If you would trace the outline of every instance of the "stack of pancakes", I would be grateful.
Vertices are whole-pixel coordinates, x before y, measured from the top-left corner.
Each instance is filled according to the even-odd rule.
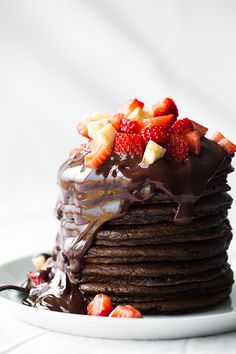
[[[227,216],[228,209],[231,207],[232,199],[227,193],[229,189],[226,181],[227,173],[212,179],[208,184],[204,194],[194,206],[194,218],[192,222],[186,225],[178,225],[174,221],[177,205],[167,195],[160,191],[149,201],[132,205],[126,214],[107,223],[97,232],[94,244],[89,250],[83,261],[83,269],[79,287],[89,301],[98,293],[107,294],[111,297],[113,304],[131,304],[144,313],[155,314],[159,313],[170,314],[192,311],[214,305],[224,300],[229,296],[233,282],[233,274],[227,261],[227,252],[232,236],[230,225]]]

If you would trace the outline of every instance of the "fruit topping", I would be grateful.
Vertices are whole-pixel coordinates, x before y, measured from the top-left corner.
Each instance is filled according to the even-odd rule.
[[[111,312],[113,309],[112,303],[110,297],[106,295],[102,294],[97,294],[92,301],[88,304],[87,309],[87,313],[88,315],[97,316],[108,316]]]
[[[132,99],[126,103],[126,104],[123,111],[124,111],[124,113],[128,114],[137,108],[139,108],[143,109],[144,105],[144,103],[135,98],[136,99]]]
[[[169,138],[169,134],[166,128],[159,126],[153,125],[155,126],[150,126],[145,128],[143,132],[143,138],[146,144],[151,140],[158,144],[162,144],[166,142]]]
[[[123,118],[121,122],[120,128],[120,132],[124,133],[133,134],[138,134],[140,131],[141,127],[138,121],[133,121],[129,119],[125,118]]]
[[[93,138],[98,131],[110,122],[106,119],[102,119],[104,120],[94,121],[88,122],[87,127],[88,132],[88,136],[91,138]]]
[[[44,254],[40,254],[40,255],[35,256],[32,258],[32,262],[34,266],[34,267],[38,273],[43,267],[43,266],[45,263],[47,259],[45,255]]]
[[[160,126],[168,128],[172,127],[171,126],[176,120],[175,116],[172,114],[164,116],[163,116],[151,118],[144,119],[141,123],[141,124],[143,128],[149,126],[154,126],[152,125]]]
[[[189,155],[189,146],[186,140],[183,136],[176,134],[171,134],[168,142],[166,147],[167,149],[168,156],[177,161],[183,161],[187,159]]]
[[[109,317],[129,318],[142,318],[142,316],[140,312],[132,306],[131,305],[127,305],[123,306],[119,305],[110,313]]]
[[[121,133],[117,133],[115,137],[114,150],[117,153],[121,155],[127,156],[142,155],[143,153],[144,148],[144,144],[143,139],[141,134],[133,134]]]
[[[131,113],[126,116],[129,120],[137,121],[141,121],[146,117],[146,113],[139,107],[135,108]]]
[[[194,130],[198,132],[200,136],[200,137],[204,137],[206,134],[208,130],[209,129],[199,124],[194,121],[192,121],[193,126]]]
[[[188,143],[190,150],[197,155],[199,155],[200,154],[201,146],[200,136],[198,132],[197,131],[193,131],[186,134],[185,137]]]
[[[226,138],[225,137],[222,133],[218,132],[216,132],[213,137],[212,140],[219,144],[228,154],[232,154],[236,152],[236,145],[231,142],[231,141]]]
[[[30,287],[34,287],[39,285],[45,282],[45,281],[44,277],[39,273],[41,272],[30,272],[27,274],[29,285],[30,283]]]
[[[167,150],[150,139],[149,141],[144,152],[143,158],[141,163],[148,164],[152,164],[159,159],[163,158]]]
[[[110,114],[109,114],[105,112],[96,112],[98,113],[93,113],[83,118],[81,122],[78,123],[77,128],[78,133],[83,136],[87,138],[89,137],[88,128],[88,123],[92,121],[97,121],[107,119],[110,117]]]
[[[124,114],[120,113],[116,113],[118,114],[114,114],[109,120],[109,121],[116,130],[118,131],[120,127],[122,119],[124,116]]]
[[[106,145],[95,145],[92,151],[87,155],[85,157],[84,164],[85,162],[85,167],[94,169],[98,169],[105,163],[112,153],[112,148]]]
[[[174,123],[170,129],[170,133],[174,133],[182,135],[186,134],[192,131],[193,131],[193,125],[191,120],[187,118],[183,118],[183,119],[178,120]]]
[[[109,147],[112,148],[114,143],[114,139],[116,134],[116,130],[114,128],[111,124],[112,123],[108,123],[96,133],[93,139],[95,145],[104,145]]]
[[[154,106],[153,104],[152,111],[153,117],[161,116],[166,115],[172,114],[176,117],[178,117],[178,109],[174,101],[170,98],[166,98],[161,101],[157,102]]]

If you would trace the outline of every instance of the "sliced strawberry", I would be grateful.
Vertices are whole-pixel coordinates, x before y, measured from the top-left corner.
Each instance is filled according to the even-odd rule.
[[[121,133],[117,133],[115,138],[114,149],[115,152],[121,155],[127,155],[131,156],[138,155],[143,155],[144,145],[143,139],[141,134],[133,134]]]
[[[76,128],[78,133],[83,136],[87,138],[89,138],[87,126],[87,122],[86,121],[82,121],[78,123]]]
[[[200,154],[201,146],[200,134],[196,131],[193,131],[186,134],[185,137],[187,141],[191,151],[197,155],[199,155]]]
[[[154,106],[153,104],[152,111],[153,117],[161,116],[165,115],[174,114],[175,117],[178,117],[178,109],[174,101],[170,98],[166,98],[161,101],[157,102]]]
[[[131,305],[127,305],[123,306],[119,305],[110,313],[109,317],[129,318],[142,318],[142,316],[140,312],[132,306]]]
[[[94,147],[94,141],[92,140],[88,140],[88,142],[82,144],[77,147],[71,149],[69,153],[69,157],[74,158],[82,152],[84,151],[87,152],[91,152]]]
[[[177,134],[172,134],[166,146],[168,155],[173,159],[177,161],[183,161],[187,159],[188,158],[189,150],[189,146],[185,138]]]
[[[96,169],[100,168],[103,164],[109,158],[112,153],[112,148],[106,145],[95,145],[93,149],[89,154],[85,156],[85,158],[84,162],[86,167],[89,168]]]
[[[29,272],[27,275],[28,279],[30,283],[31,288],[32,287],[40,285],[40,284],[45,282],[45,280],[42,275],[41,276],[39,272]]]
[[[116,130],[119,131],[122,120],[124,116],[124,114],[122,113],[116,113],[118,114],[114,114],[109,120],[109,121]]]
[[[204,137],[206,134],[208,130],[209,129],[199,124],[194,121],[192,121],[193,126],[194,130],[198,132],[200,136],[200,137]]]
[[[88,304],[87,309],[87,313],[88,315],[99,316],[108,316],[111,312],[113,309],[112,303],[110,297],[106,296],[108,295],[101,294],[97,294],[92,301]]]
[[[216,132],[212,138],[211,140],[215,141],[217,143],[221,140],[225,138],[225,136],[220,132]]]
[[[133,111],[135,108],[140,107],[142,109],[144,107],[144,103],[135,98],[135,99],[130,100],[128,103],[128,109],[129,111]]]
[[[146,144],[147,144],[149,140],[151,140],[160,145],[168,140],[169,136],[167,129],[161,126],[157,126],[153,125],[155,126],[146,127],[143,132],[143,138]]]
[[[138,121],[133,121],[129,119],[125,118],[123,118],[120,127],[120,132],[125,133],[134,134],[138,134],[140,131],[140,125]]]
[[[184,135],[188,133],[189,132],[193,131],[193,125],[191,120],[187,118],[182,118],[184,119],[177,120],[172,126],[169,131],[171,133],[179,134],[180,135]]]
[[[168,128],[175,122],[176,118],[173,114],[171,114],[169,115],[161,116],[152,118],[144,119],[142,123],[142,127],[144,128],[144,127],[156,125],[157,126],[167,127]]]

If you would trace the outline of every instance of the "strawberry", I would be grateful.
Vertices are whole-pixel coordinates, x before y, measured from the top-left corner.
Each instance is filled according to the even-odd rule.
[[[82,121],[78,123],[76,128],[78,133],[83,136],[87,138],[89,138],[87,126],[87,122],[86,121]]]
[[[124,114],[120,113],[116,113],[118,114],[114,114],[109,120],[109,121],[116,130],[118,131],[120,127],[122,120],[122,119],[124,116]]]
[[[154,106],[153,104],[152,111],[153,117],[161,116],[165,115],[174,114],[175,117],[178,117],[178,109],[174,101],[170,98],[166,98],[161,101],[157,102]]]
[[[132,156],[137,155],[141,155],[143,154],[144,144],[143,139],[141,134],[133,134],[121,133],[117,133],[115,137],[114,150],[117,153],[123,155],[128,155]]]
[[[173,114],[168,115],[151,118],[145,119],[143,119],[142,124],[143,129],[144,127],[151,126],[155,125],[164,127],[168,128],[169,127],[175,122],[176,118]]]
[[[69,155],[69,157],[74,159],[74,157],[75,159],[77,155],[78,157],[80,153],[84,151],[87,152],[91,152],[94,147],[94,145],[95,145],[93,140],[88,140],[88,142],[86,143],[81,144],[77,147],[74,148],[70,150]]]
[[[95,145],[93,149],[89,154],[85,156],[84,163],[85,163],[85,167],[89,168],[96,169],[100,168],[103,164],[110,156],[112,153],[112,148],[106,145]]]
[[[131,305],[127,305],[123,306],[119,305],[110,313],[109,317],[129,318],[142,318],[142,316],[140,312],[132,306]]]
[[[185,138],[177,134],[172,134],[166,146],[168,155],[173,159],[177,161],[183,161],[188,158],[189,150],[189,146]]]
[[[87,313],[88,315],[99,316],[108,316],[111,312],[113,309],[112,303],[110,297],[106,296],[108,295],[101,294],[97,294],[92,301],[88,304],[87,309]]]
[[[183,135],[184,135],[189,132],[193,131],[193,125],[191,120],[187,118],[182,118],[184,119],[177,120],[171,127],[169,132],[172,133]]]
[[[200,135],[197,131],[193,131],[186,134],[185,137],[187,141],[191,151],[197,155],[201,154],[200,153],[201,147]]]
[[[140,129],[140,125],[138,121],[133,121],[126,118],[123,118],[121,122],[120,128],[120,132],[124,133],[135,134],[139,133]]]
[[[229,140],[221,133],[220,132],[216,132],[212,139],[214,141],[220,145],[228,154],[232,154],[236,152],[236,145],[234,144]]]
[[[41,285],[40,284],[45,282],[45,279],[41,276],[39,272],[29,272],[27,275],[29,282],[30,280],[30,285],[34,287],[35,286]]]
[[[134,110],[135,108],[140,107],[142,109],[144,107],[144,103],[135,98],[135,99],[130,100],[128,103],[128,109],[130,112]]]
[[[146,143],[147,144],[149,140],[151,140],[158,144],[161,144],[167,141],[169,137],[169,134],[165,128],[161,126],[149,126],[151,127],[146,127],[144,131],[143,132],[143,138]]]
[[[193,127],[193,129],[199,133],[200,137],[204,137],[206,134],[208,130],[209,129],[199,124],[194,121],[192,121]]]
[[[225,136],[220,132],[216,132],[212,138],[211,140],[215,141],[217,143],[221,140],[225,138]]]

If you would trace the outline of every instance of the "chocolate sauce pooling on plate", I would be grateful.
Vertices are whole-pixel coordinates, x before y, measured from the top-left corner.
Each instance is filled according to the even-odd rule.
[[[224,164],[230,164],[231,159],[219,145],[203,137],[200,156],[191,155],[185,162],[175,162],[165,157],[151,165],[142,165],[137,158],[122,159],[115,154],[98,170],[84,168],[84,154],[74,156],[64,163],[60,169],[58,178],[60,193],[59,200],[56,208],[56,212],[61,224],[53,255],[55,262],[52,272],[51,280],[31,289],[29,295],[24,303],[34,307],[66,312],[85,314],[87,304],[79,288],[79,282],[82,266],[82,260],[90,248],[99,229],[106,222],[127,212],[131,204],[151,199],[159,190],[164,192],[177,203],[178,207],[175,211],[175,222],[181,224],[190,223],[193,219],[193,206],[203,194],[208,182],[223,169]],[[71,234],[66,233],[69,228]]]

